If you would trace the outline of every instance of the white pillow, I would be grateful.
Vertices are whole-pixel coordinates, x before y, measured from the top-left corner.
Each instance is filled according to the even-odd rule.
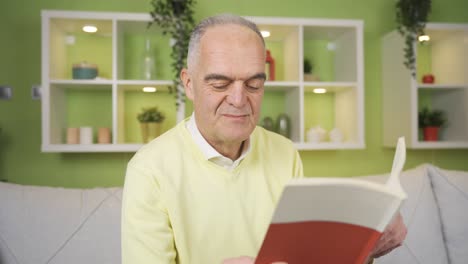
[[[438,204],[442,221],[442,228],[445,240],[450,263],[455,264],[468,263],[468,172],[458,171],[443,170],[436,167],[430,167],[430,174],[436,199]]]

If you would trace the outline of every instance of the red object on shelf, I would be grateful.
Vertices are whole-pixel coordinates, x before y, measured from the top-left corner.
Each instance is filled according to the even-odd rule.
[[[266,50],[266,63],[268,67],[267,78],[267,80],[272,81],[276,80],[275,79],[275,61],[271,54],[270,50]]]
[[[424,141],[438,141],[438,135],[439,127],[424,127],[423,130],[424,137]]]
[[[425,83],[431,84],[435,82],[435,78],[434,75],[430,74],[427,74],[422,77],[422,82]]]

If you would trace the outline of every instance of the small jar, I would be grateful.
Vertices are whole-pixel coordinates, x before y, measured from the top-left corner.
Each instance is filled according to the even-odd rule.
[[[110,144],[111,142],[111,135],[110,128],[106,127],[102,127],[98,128],[98,144]]]
[[[80,127],[80,144],[84,144],[86,145],[93,144],[93,131],[92,127]]]
[[[68,128],[67,129],[67,144],[79,144],[80,142],[80,128],[76,127],[70,127]]]

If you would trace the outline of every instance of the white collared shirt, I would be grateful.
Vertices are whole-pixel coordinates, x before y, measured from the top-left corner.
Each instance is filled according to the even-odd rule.
[[[236,168],[245,157],[250,151],[250,137],[244,142],[241,156],[234,161],[229,158],[224,156],[211,146],[202,135],[198,129],[193,112],[191,116],[185,125],[188,130],[196,143],[200,148],[206,159],[218,165],[223,167],[228,170],[231,171]]]

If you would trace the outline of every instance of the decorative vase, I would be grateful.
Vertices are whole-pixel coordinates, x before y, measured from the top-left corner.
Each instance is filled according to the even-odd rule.
[[[266,67],[265,72],[267,76],[266,80],[269,81],[274,81],[275,79],[275,61],[271,54],[270,50],[266,50]]]
[[[148,123],[144,122],[140,122],[141,135],[142,137],[143,143],[147,143],[148,141],[147,142],[148,136]]]
[[[149,122],[148,125],[148,141],[150,141],[155,138],[159,136],[160,134],[161,123],[157,122]]]
[[[438,135],[439,127],[424,127],[423,130],[424,137],[424,141],[438,141]]]
[[[266,129],[270,131],[274,131],[275,130],[274,123],[273,119],[270,117],[266,117],[262,119],[261,126]]]
[[[286,114],[282,113],[277,117],[276,124],[276,132],[288,138],[290,138],[291,122],[289,116]]]
[[[150,39],[147,38],[145,41],[145,50],[142,57],[142,68],[141,70],[142,74],[142,78],[145,80],[151,80],[156,79],[156,78],[155,57],[152,48]]]
[[[141,128],[142,138],[144,143],[147,143],[153,139],[160,135],[160,133],[161,123],[155,122],[142,122],[144,123],[140,123]]]
[[[314,82],[319,81],[319,80],[318,76],[315,75],[311,73],[304,73],[304,81],[309,82]]]

